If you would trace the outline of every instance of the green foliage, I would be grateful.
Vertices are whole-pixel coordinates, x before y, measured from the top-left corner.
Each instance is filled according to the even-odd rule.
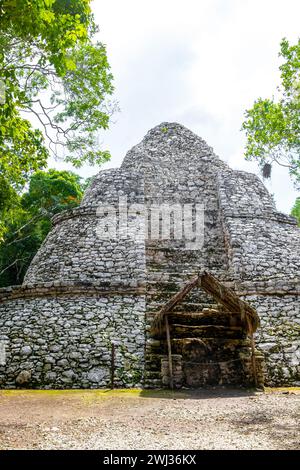
[[[293,209],[292,207],[291,215],[295,217],[297,219],[299,227],[300,227],[300,197],[298,197],[295,202]]]
[[[260,98],[256,101],[251,109],[246,111],[245,116],[246,118],[241,128],[246,132],[247,140],[245,155],[246,159],[253,160],[257,160],[263,168],[266,163],[272,164],[274,162],[289,169],[290,174],[296,185],[300,185],[300,38],[297,44],[291,46],[285,38],[281,43],[281,50],[280,55],[283,59],[283,63],[280,67],[281,75],[281,83],[278,89],[278,99],[264,99]]]
[[[50,152],[56,157],[62,157],[79,167],[82,163],[99,164],[109,158],[109,152],[99,150],[97,139],[99,130],[107,128],[113,108],[107,97],[113,93],[112,79],[104,45],[99,42],[94,42],[93,38],[97,30],[90,7],[91,0],[0,0],[0,78],[5,86],[5,100],[0,106],[0,174],[5,176],[7,182],[17,188],[23,185],[25,181],[32,173],[45,167]],[[32,127],[35,120],[37,128]],[[25,117],[30,116],[30,121]]]
[[[30,179],[29,190],[21,198],[21,205],[32,214],[40,213],[42,211],[51,216],[63,210],[78,206],[81,200],[83,193],[81,179],[78,175],[68,171],[60,171],[51,169],[46,172],[40,171],[36,172]]]
[[[6,179],[0,175],[0,214],[11,207],[15,198],[17,197],[16,193],[13,189],[8,183]]]
[[[51,219],[53,215],[67,209],[70,209],[79,205],[82,197],[84,184],[79,176],[71,172],[66,171],[48,170],[47,172],[39,171],[33,174],[30,180],[28,191],[21,196],[15,194],[9,210],[7,210],[4,217],[5,231],[4,237],[0,243],[0,287],[11,285],[20,284],[32,259],[51,228]]]
[[[18,196],[16,192],[9,184],[5,178],[0,174],[0,245],[3,238],[3,235],[5,231],[5,218],[9,213],[18,199]]]

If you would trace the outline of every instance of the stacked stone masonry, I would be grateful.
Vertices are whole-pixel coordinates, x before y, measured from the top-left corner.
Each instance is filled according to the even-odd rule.
[[[112,344],[115,344],[115,387],[160,387],[166,385],[166,356],[161,355],[161,343],[150,335],[151,320],[160,307],[192,277],[204,270],[209,271],[256,308],[262,323],[256,334],[256,347],[265,357],[265,383],[269,385],[300,385],[300,279],[300,231],[293,218],[277,212],[273,200],[258,177],[249,173],[231,170],[203,140],[181,125],[174,123],[163,123],[150,131],[141,142],[128,152],[119,169],[101,171],[88,189],[79,208],[57,215],[53,220],[53,227],[29,268],[23,285],[0,290],[0,341],[2,353],[0,367],[0,388],[11,388],[22,386],[37,388],[86,388],[111,387]],[[138,236],[149,223],[147,213],[139,210],[141,204],[148,208],[163,204],[198,204],[204,207],[204,245],[190,249],[186,239],[154,239]],[[102,207],[115,207],[118,220],[120,199],[132,206],[128,216],[128,233],[115,239],[99,236],[99,224],[107,216]],[[213,306],[213,300],[198,290],[187,297],[178,310],[184,312],[200,312],[204,308]],[[180,359],[177,358],[176,373],[181,371]]]

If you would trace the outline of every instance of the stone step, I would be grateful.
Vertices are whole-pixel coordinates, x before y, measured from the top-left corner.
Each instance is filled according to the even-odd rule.
[[[179,304],[178,304],[174,310],[174,312],[181,312],[179,313],[191,312],[198,313],[203,311],[203,309],[212,309],[217,310],[222,307],[217,304],[218,303],[202,302],[184,302],[184,301]],[[150,316],[155,315],[165,304],[166,303],[158,302],[152,302],[147,305],[147,315]]]
[[[159,389],[163,388],[162,382],[161,378],[160,380],[158,380],[152,379],[154,380],[144,381],[143,388],[146,389],[150,389],[148,390],[155,389]]]
[[[196,358],[201,358],[205,361],[209,361],[213,358],[219,360],[237,357],[239,356],[250,357],[251,353],[250,343],[248,339],[242,339],[198,338],[177,338],[171,340],[172,354],[181,354],[185,359]],[[149,352],[146,356],[146,370],[160,370],[161,360],[167,353],[167,342],[162,342],[159,350]]]
[[[184,301],[179,304],[177,308],[174,309],[174,311],[180,311],[184,312],[187,311],[202,312],[202,310],[207,308],[210,309],[215,309],[217,310],[220,306],[216,303],[212,301],[213,302],[192,302]]]
[[[162,346],[162,343],[160,339],[148,338],[146,342],[146,348],[145,346],[146,354],[146,355],[153,354],[159,354]]]
[[[192,359],[199,360],[204,362],[214,360],[218,361],[236,358],[240,357],[241,355],[251,357],[251,347],[249,339],[235,339],[213,338],[183,338],[179,339],[172,339],[171,342],[172,354],[181,354],[184,360],[188,360]],[[168,349],[165,343],[165,351]]]
[[[183,363],[183,372],[185,385],[189,387],[199,387],[213,385],[237,385],[241,383],[248,383],[249,381],[245,381],[242,361],[236,360],[228,361],[205,363],[199,363],[187,362]]]
[[[199,272],[199,259],[196,258],[194,250],[190,251],[182,249],[175,249],[171,250],[169,249],[164,251],[162,250],[158,251],[159,255],[159,259],[156,258],[149,253],[150,250],[147,250],[148,254],[147,259],[147,270],[151,275],[151,272],[158,273],[165,270],[171,272],[172,274],[175,273],[185,274],[186,272],[191,271],[195,273]],[[224,266],[225,259],[222,259],[222,254],[224,258],[224,253],[220,252],[219,260],[217,256],[214,261],[214,268],[220,268]],[[180,264],[178,263],[179,251],[180,253]]]
[[[169,323],[171,324],[192,325],[196,326],[207,325],[216,325],[231,327],[242,327],[241,322],[240,315],[235,315],[213,309],[205,309],[204,311],[198,312],[174,312],[169,315]]]
[[[144,380],[147,381],[157,380],[161,380],[161,370],[159,369],[160,370],[152,371],[146,370],[144,376]]]
[[[152,370],[154,367],[156,371],[157,368],[160,368],[161,359],[165,356],[166,345],[162,343],[161,347],[159,352],[150,352],[146,355],[145,366],[147,370]]]
[[[174,286],[174,284],[166,285],[154,284],[151,286],[147,285],[147,294],[148,298],[157,299],[161,298],[170,297],[179,292],[183,287],[179,284]],[[194,299],[199,298],[204,301],[210,301],[210,296],[203,291],[199,289],[195,289],[188,294],[187,293],[186,299],[192,298]]]

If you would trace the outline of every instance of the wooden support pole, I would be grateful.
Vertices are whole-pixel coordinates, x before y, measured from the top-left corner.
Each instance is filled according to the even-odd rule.
[[[172,358],[171,341],[169,324],[168,319],[168,315],[165,315],[165,319],[166,335],[167,339],[168,355],[169,375],[169,381],[170,387],[173,391],[174,386],[173,379],[173,371]]]
[[[111,389],[114,389],[114,383],[115,365],[115,345],[112,341],[111,346]]]
[[[258,386],[257,373],[256,361],[255,352],[255,345],[254,336],[252,332],[251,337],[251,353],[252,367],[254,379],[255,388],[256,387]]]

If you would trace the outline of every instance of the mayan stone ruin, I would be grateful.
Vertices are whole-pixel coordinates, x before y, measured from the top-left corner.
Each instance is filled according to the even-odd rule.
[[[163,123],[148,132],[142,141],[128,152],[120,168],[101,171],[86,192],[80,207],[54,217],[51,231],[33,260],[22,286],[0,289],[0,340],[5,346],[5,362],[0,364],[0,388],[89,388],[130,387],[158,388],[163,387],[198,387],[218,384],[235,386],[268,385],[300,385],[300,279],[300,231],[294,218],[277,212],[272,198],[259,178],[253,174],[230,169],[202,139],[181,125],[172,123]],[[141,208],[197,205],[201,208],[204,226],[203,240],[140,236],[152,224],[147,212],[139,209]],[[105,239],[96,231],[105,216],[102,207],[115,207],[117,217],[121,202],[129,205],[127,233]],[[175,228],[171,214],[169,226]]]

